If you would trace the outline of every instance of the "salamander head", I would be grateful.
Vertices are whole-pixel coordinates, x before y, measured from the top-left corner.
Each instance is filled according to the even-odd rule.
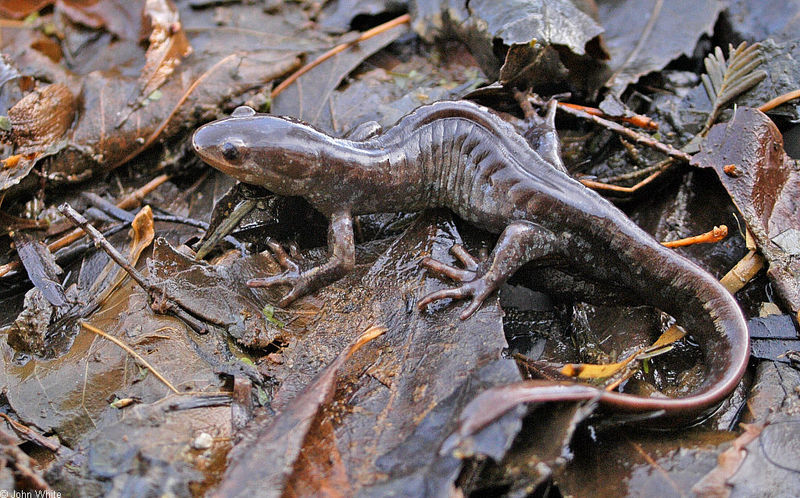
[[[314,173],[318,163],[316,146],[324,135],[311,127],[293,119],[257,113],[250,107],[239,106],[230,117],[209,123],[196,130],[192,139],[192,145],[202,160],[217,169],[243,182],[263,186],[276,193],[284,195],[303,195],[307,190],[308,177]]]

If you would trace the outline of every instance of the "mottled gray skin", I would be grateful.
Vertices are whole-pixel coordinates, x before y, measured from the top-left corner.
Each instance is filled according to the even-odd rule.
[[[594,394],[602,403],[623,411],[658,412],[665,420],[684,421],[708,413],[734,389],[744,372],[749,356],[749,339],[744,319],[735,300],[712,276],[672,250],[664,248],[610,203],[566,174],[559,161],[551,111],[548,123],[536,123],[541,129],[538,153],[510,125],[481,106],[459,100],[420,107],[383,134],[372,134],[359,141],[334,138],[294,119],[256,114],[249,108],[238,108],[232,117],[207,124],[194,132],[193,147],[204,161],[243,182],[261,185],[278,194],[303,196],[332,222],[329,232],[330,260],[304,273],[287,260],[284,274],[254,281],[251,285],[294,285],[282,304],[338,279],[354,266],[352,215],[445,207],[478,226],[501,235],[489,260],[478,264],[462,256],[467,268],[461,270],[427,259],[426,266],[463,282],[459,286],[423,297],[420,307],[442,298],[472,298],[461,318],[473,313],[487,296],[527,261],[547,267],[556,278],[539,286],[544,290],[564,291],[567,284],[588,301],[608,301],[608,296],[625,296],[668,312],[694,336],[706,353],[706,382],[694,394],[680,399],[646,398],[601,390]]]

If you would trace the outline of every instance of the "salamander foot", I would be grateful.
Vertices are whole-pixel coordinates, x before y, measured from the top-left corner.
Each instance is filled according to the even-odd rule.
[[[474,313],[488,296],[498,288],[500,284],[489,271],[481,271],[479,261],[471,255],[460,245],[456,245],[451,248],[451,252],[461,261],[465,268],[459,268],[428,257],[424,258],[420,264],[437,274],[445,276],[462,283],[462,285],[448,289],[433,292],[425,296],[418,304],[419,309],[423,309],[432,302],[443,299],[461,299],[472,298],[470,303],[460,316],[462,320],[466,319]]]
[[[298,298],[308,293],[311,289],[309,280],[305,272],[300,271],[299,267],[289,256],[280,244],[273,241],[266,242],[277,261],[284,271],[273,276],[251,279],[246,282],[249,287],[270,287],[278,285],[290,285],[293,289],[278,303],[282,307],[286,306]]]

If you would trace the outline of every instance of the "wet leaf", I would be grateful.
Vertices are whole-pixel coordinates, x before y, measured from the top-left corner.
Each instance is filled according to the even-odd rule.
[[[692,165],[713,169],[728,192],[755,238],[759,249],[770,264],[768,273],[779,295],[796,314],[800,308],[800,261],[773,241],[789,232],[800,229],[800,219],[796,216],[800,205],[800,172],[795,161],[789,158],[784,151],[782,136],[771,120],[758,110],[738,107],[729,123],[714,125],[701,147],[701,152],[693,157]]]
[[[6,189],[21,183],[19,190],[31,188],[35,183],[22,181],[36,164],[40,164],[51,181],[75,181],[120,166],[160,140],[166,140],[197,122],[216,115],[218,105],[246,91],[265,84],[295,67],[299,62],[299,51],[290,47],[315,46],[313,41],[299,42],[279,33],[288,29],[286,20],[271,20],[262,12],[264,23],[274,27],[275,33],[261,34],[249,42],[247,52],[230,47],[237,40],[223,32],[206,29],[195,32],[191,42],[196,51],[176,67],[171,63],[177,61],[170,50],[169,39],[165,40],[163,58],[156,58],[159,62],[153,66],[155,74],[166,74],[157,69],[170,67],[172,72],[162,81],[162,77],[147,78],[145,86],[157,81],[162,98],[148,101],[148,105],[130,111],[128,97],[141,93],[142,87],[138,77],[128,76],[116,70],[90,72],[78,83],[77,76],[50,61],[46,63],[27,49],[28,34],[13,39],[14,44],[4,48],[16,62],[43,64],[50,75],[68,88],[81,86],[81,107],[70,127],[59,136],[54,133],[34,133],[48,139],[35,142],[36,159],[22,162],[16,168],[0,171],[0,188]],[[58,113],[39,106],[28,118],[29,123],[50,122]],[[127,117],[119,127],[120,118]]]
[[[280,384],[270,406],[279,413],[288,410],[296,398],[325,366],[332,361],[361,330],[369,324],[380,323],[388,329],[383,337],[366,345],[345,364],[337,377],[336,391],[316,429],[302,442],[305,458],[298,460],[288,480],[300,494],[317,493],[324,489],[349,489],[354,493],[378,479],[377,459],[403,444],[430,411],[452,393],[454,384],[459,384],[484,363],[498,358],[505,344],[495,298],[490,298],[476,314],[464,322],[457,318],[465,303],[442,304],[427,312],[419,313],[415,304],[421,296],[447,284],[429,275],[418,264],[422,256],[426,255],[450,261],[447,250],[457,237],[452,222],[428,215],[420,218],[371,265],[361,266],[340,281],[300,301],[292,307],[297,319],[287,327],[306,327],[301,335],[285,337],[287,344],[281,351],[279,363],[262,363],[262,370]],[[253,459],[247,451],[230,455],[233,462]],[[420,454],[419,466],[424,466],[430,457]],[[354,446],[351,441],[365,441]],[[278,458],[264,455],[264,459]]]
[[[99,496],[139,494],[153,496],[187,496],[200,493],[217,479],[231,433],[231,399],[229,395],[216,393],[181,396],[173,395],[159,400],[123,408],[124,416],[114,416],[89,433],[75,453],[58,459],[47,476],[56,488],[66,493]],[[195,448],[199,438],[209,447],[202,450]]]
[[[606,84],[616,96],[621,94],[629,84],[638,81],[641,76],[659,70],[681,55],[690,56],[699,38],[704,34],[710,34],[719,14],[725,5],[719,0],[680,1],[642,0],[627,1],[609,0],[598,3],[600,20],[605,29],[604,40],[611,55],[610,65],[613,72]]]
[[[282,329],[266,317],[262,311],[265,304],[264,297],[271,294],[266,291],[257,291],[247,286],[246,281],[250,278],[263,275],[263,271],[270,268],[274,274],[278,269],[277,263],[270,258],[260,255],[255,255],[245,259],[232,262],[229,266],[213,266],[201,261],[195,261],[172,248],[164,239],[157,239],[152,259],[147,262],[150,274],[155,284],[164,288],[170,298],[193,315],[222,327],[241,344],[250,348],[263,348],[282,336]]]
[[[568,47],[574,54],[583,55],[588,42],[603,32],[603,28],[590,17],[574,6],[572,2],[560,0],[556,1],[537,1],[515,0],[499,2],[488,0],[473,0],[469,2],[470,13],[486,22],[488,31],[492,37],[501,39],[508,46],[533,43],[544,45],[562,45]]]
[[[778,42],[785,42],[796,38],[800,28],[800,3],[793,1],[787,2],[783,0],[741,0],[733,2],[729,2],[726,6],[725,22],[733,32],[730,36],[735,39],[751,42],[763,41],[769,38]]]
[[[249,496],[258,489],[258,495],[276,497],[291,489],[286,489],[288,479],[302,450],[304,441],[312,430],[319,430],[320,425],[324,426],[329,423],[321,407],[331,402],[335,391],[337,374],[344,364],[360,347],[382,335],[387,330],[381,326],[373,325],[365,330],[327,366],[323,369],[303,391],[285,407],[282,411],[270,424],[259,429],[256,437],[245,446],[236,450],[248,453],[248,458],[235,461],[228,469],[221,485],[215,492],[215,496],[225,497],[232,496]],[[265,458],[270,462],[270,466],[264,466],[261,461]],[[346,486],[337,486],[338,491],[346,490]]]
[[[751,339],[751,356],[755,358],[786,363],[792,363],[787,351],[800,350],[800,341],[797,337],[798,333],[790,315],[767,315],[769,316],[751,318],[748,322],[748,327]]]
[[[8,112],[10,127],[8,139],[17,147],[17,153],[24,154],[34,152],[41,152],[61,139],[71,125],[76,114],[78,103],[76,98],[66,85],[58,82],[35,90],[27,95],[13,106]]]
[[[566,403],[549,404],[536,408],[532,408],[524,420],[524,424],[513,445],[502,459],[481,473],[489,491],[500,486],[507,486],[509,495],[523,496],[540,487],[547,487],[553,478],[563,471],[568,462],[563,455],[572,453],[575,443],[576,430],[581,437],[579,426],[594,412],[596,405],[592,403]],[[474,495],[483,490],[480,481],[475,486]]]
[[[46,245],[23,232],[15,232],[13,236],[17,252],[32,283],[53,306],[59,308],[68,304],[64,290],[60,282],[59,275],[63,274],[63,270],[58,266],[52,254]]]
[[[567,1],[523,1],[497,2],[485,1],[464,3],[450,0],[435,2],[414,2],[412,11],[414,18],[412,25],[417,33],[428,41],[438,36],[456,37],[467,45],[483,71],[491,80],[500,76],[502,81],[511,81],[515,75],[514,84],[521,88],[539,87],[539,80],[548,78],[544,76],[536,77],[538,72],[546,72],[551,78],[555,78],[560,59],[553,51],[555,46],[563,47],[569,68],[589,50],[593,58],[604,59],[607,55],[602,47],[594,42],[603,29],[596,21]],[[494,52],[494,38],[511,47],[504,64]],[[602,65],[582,66],[581,71],[588,74],[576,75],[576,79],[593,79],[593,73],[602,70]],[[549,59],[545,65],[539,60],[541,51],[547,52]],[[502,64],[505,73],[499,71]]]
[[[773,98],[798,89],[800,77],[800,40],[795,38],[782,43],[769,39],[760,43],[762,56],[765,63],[759,68],[766,72],[767,76],[760,84],[737,100],[738,105],[750,107],[759,107]],[[794,120],[800,119],[800,105],[796,99],[767,112],[772,116],[778,116]]]
[[[761,424],[768,422],[782,420],[792,417],[796,418],[800,405],[800,398],[794,390],[796,386],[800,384],[800,371],[795,367],[782,363],[770,361],[760,361],[756,367],[753,382],[747,396],[746,409],[742,415],[741,421],[745,423]]]
[[[54,0],[14,0],[12,1],[8,1],[0,2],[0,12],[5,17],[9,17],[13,19],[22,19],[50,4],[52,4]]]
[[[295,82],[274,98],[272,109],[273,114],[286,115],[298,118],[330,132],[334,131],[333,120],[331,113],[331,94],[348,74],[372,54],[389,44],[408,30],[407,25],[401,25],[363,41],[326,61],[298,78]]]
[[[385,15],[391,13],[400,15],[407,6],[408,1],[402,0],[338,0],[340,1],[326,3],[320,15],[320,23],[322,27],[328,31],[342,33],[351,29],[352,22],[359,16],[370,16]]]
[[[624,496],[692,496],[691,487],[716,465],[717,454],[724,449],[736,435],[728,432],[688,431],[649,433],[624,429],[616,431],[605,431],[593,439],[586,435],[571,445],[575,456],[562,472],[558,472],[554,478],[562,493],[577,496],[617,497]]]
[[[140,29],[142,13],[146,0],[56,0],[56,9],[64,14],[73,21],[94,29],[104,29],[122,39],[133,40],[138,42],[141,35]]]
[[[87,435],[88,431],[101,424],[105,410],[115,410],[109,406],[109,399],[121,394],[142,399],[144,403],[150,403],[164,396],[169,390],[151,374],[140,378],[139,368],[126,352],[114,344],[86,331],[80,331],[71,343],[71,347],[67,353],[55,359],[19,359],[4,343],[2,350],[4,368],[0,374],[0,383],[4,386],[9,404],[20,420],[32,425],[44,432],[56,432],[70,447]],[[142,293],[132,292],[132,286],[123,286],[92,319],[93,323],[127,343],[174,384],[186,390],[198,390],[213,386],[217,391],[218,378],[180,323],[171,318],[158,316],[150,312]],[[121,314],[113,312],[122,305],[138,312]]]
[[[516,368],[509,360],[498,360],[487,365],[474,373],[456,388],[452,394],[437,404],[424,418],[409,437],[401,444],[377,460],[376,465],[382,476],[361,492],[368,496],[389,496],[393,495],[422,496],[439,496],[449,492],[462,467],[462,460],[473,458],[483,459],[487,457],[496,460],[502,459],[520,428],[524,409],[519,409],[511,412],[483,431],[477,434],[458,452],[442,451],[442,446],[449,434],[457,427],[459,412],[476,395],[484,389],[513,381],[519,378]]]

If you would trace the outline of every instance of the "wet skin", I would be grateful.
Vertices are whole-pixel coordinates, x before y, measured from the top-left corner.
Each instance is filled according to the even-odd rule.
[[[463,100],[421,106],[382,134],[373,127],[359,128],[351,139],[337,139],[294,119],[255,113],[251,108],[239,107],[231,117],[203,125],[193,135],[193,146],[203,161],[243,182],[264,186],[277,194],[302,196],[330,220],[328,237],[330,256],[324,264],[303,272],[283,256],[284,274],[251,281],[251,286],[292,285],[281,306],[342,277],[354,266],[352,215],[391,211],[411,211],[435,207],[447,207],[464,219],[500,236],[491,256],[481,263],[462,253],[463,270],[426,258],[425,267],[461,282],[457,287],[432,293],[419,302],[420,309],[433,301],[447,298],[471,300],[460,317],[467,318],[523,264],[530,263],[543,267],[552,278],[536,285],[546,292],[569,292],[588,302],[607,302],[616,299],[652,305],[672,315],[698,341],[705,354],[706,379],[693,394],[683,398],[648,398],[599,390],[594,396],[608,407],[627,412],[655,412],[661,420],[681,423],[701,417],[717,406],[737,386],[749,359],[749,339],[745,321],[735,300],[711,275],[670,249],[664,248],[609,202],[570,177],[559,160],[552,105],[547,118],[529,117],[533,139],[527,140],[510,125],[485,108]]]

